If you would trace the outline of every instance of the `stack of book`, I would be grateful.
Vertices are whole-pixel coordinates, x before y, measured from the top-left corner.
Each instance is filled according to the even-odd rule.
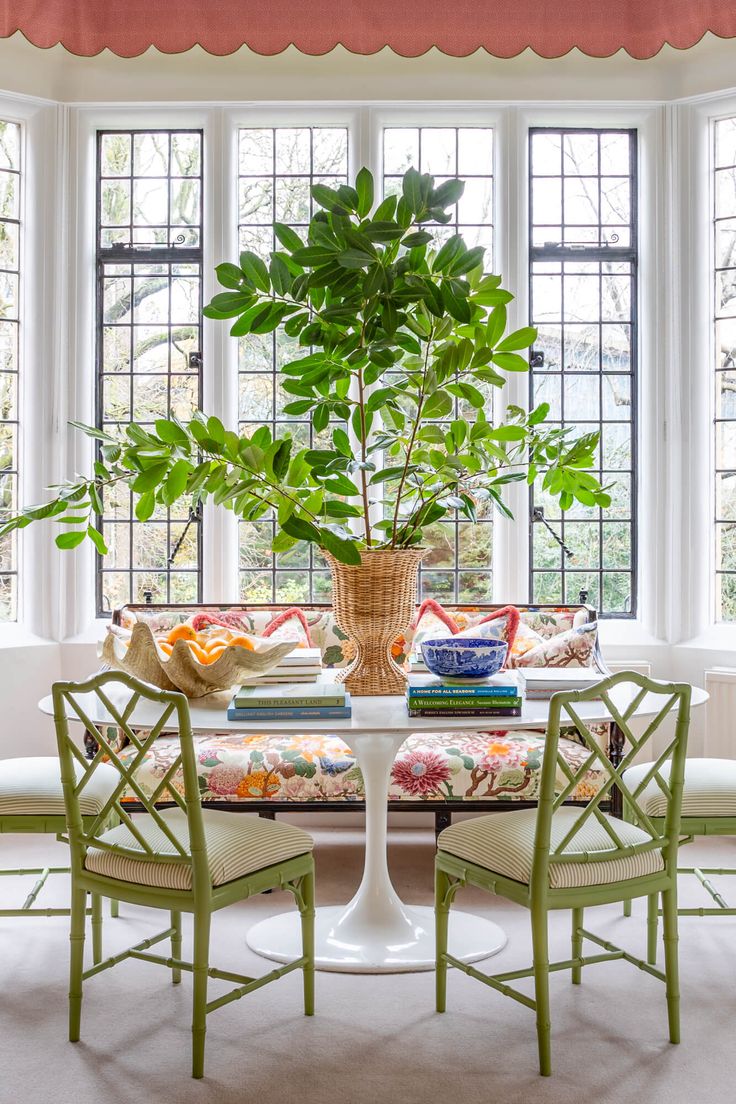
[[[299,682],[306,683],[315,683],[322,671],[322,663],[321,652],[319,648],[305,648],[297,647],[291,652],[281,658],[277,665],[265,674],[251,677],[243,685],[258,686]]]
[[[522,688],[528,700],[547,700],[560,690],[579,690],[586,689],[598,682],[606,676],[596,669],[576,667],[578,668],[566,667],[568,668],[533,668],[519,669],[518,673],[522,679]]]
[[[228,719],[236,721],[251,720],[274,720],[346,719],[351,716],[351,697],[340,684],[316,682],[309,684],[297,682],[259,686],[243,685],[236,692],[228,708]]]
[[[485,680],[475,680],[462,683],[458,680],[444,680],[434,676],[417,673],[409,673],[407,687],[407,706],[410,717],[517,717],[521,715],[522,700],[514,677],[504,673]]]

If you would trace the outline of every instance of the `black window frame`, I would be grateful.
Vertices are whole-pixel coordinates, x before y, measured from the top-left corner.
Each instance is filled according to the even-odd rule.
[[[638,615],[639,590],[638,523],[639,517],[638,502],[639,360],[639,226],[638,163],[639,135],[637,127],[534,126],[528,130],[528,285],[530,326],[534,324],[533,274],[535,262],[596,261],[623,261],[631,265],[631,340],[629,373],[631,384],[631,499],[629,523],[631,532],[630,607],[628,611],[606,612],[603,608],[603,579],[607,570],[603,566],[604,513],[589,522],[599,529],[598,567],[589,571],[599,579],[598,618],[634,621]],[[625,246],[604,243],[546,243],[541,246],[534,246],[534,217],[532,197],[533,177],[532,149],[534,135],[539,133],[560,134],[593,134],[599,137],[606,134],[625,134],[629,136],[630,221],[630,245]],[[560,569],[534,569],[534,539],[535,525],[548,523],[534,500],[534,486],[529,492],[528,578],[529,600],[534,601],[534,575],[547,572],[561,575],[561,603],[568,601],[566,579],[575,569],[567,567],[568,550],[564,542],[565,514],[560,521],[560,535],[554,537],[561,545]],[[541,350],[531,348],[530,353],[529,401],[534,406],[535,368],[539,366]],[[598,422],[602,428],[611,421],[604,418],[602,402]],[[583,587],[579,593],[580,602],[588,602],[588,590]],[[560,423],[565,426],[563,395]],[[564,328],[564,284],[561,313]],[[561,234],[564,238],[564,205]],[[599,367],[597,374],[602,383],[603,373]],[[599,162],[597,177],[602,177]],[[565,179],[561,169],[560,179]]]
[[[135,264],[156,265],[191,264],[199,267],[199,329],[202,337],[201,315],[203,304],[204,255],[204,130],[200,127],[111,127],[96,130],[95,188],[95,424],[102,428],[104,421],[104,283],[106,266],[111,264],[130,265],[132,274]],[[133,142],[135,135],[168,135],[195,134],[200,136],[199,244],[195,247],[185,245],[183,232],[171,241],[171,236],[176,229],[167,221],[170,237],[169,245],[162,247],[126,243],[102,247],[102,154],[104,137],[115,135],[130,135]],[[154,573],[167,575],[166,602],[171,603],[171,583],[172,563],[183,536],[175,544],[165,564],[158,568],[133,568],[133,546],[135,526],[140,524],[131,513],[128,568],[104,568],[104,558],[95,551],[95,594],[96,614],[97,618],[110,618],[114,610],[105,608],[103,583],[105,572],[118,572],[127,575],[130,581],[130,603],[137,600],[132,584],[136,574]],[[197,570],[183,569],[186,573],[197,574],[196,603],[203,602],[203,549],[202,508],[195,512],[190,511],[184,532],[191,525],[196,526]],[[196,367],[198,375],[197,392],[197,406],[201,408],[203,401],[203,353],[201,348],[188,354],[190,364]],[[104,515],[96,515],[96,526],[103,532]],[[132,240],[133,218],[132,192],[131,188],[130,228]],[[131,167],[129,179],[132,183],[136,179],[131,152]],[[151,602],[151,592],[143,591],[145,602]],[[167,180],[174,179],[169,160]],[[167,530],[170,538],[171,520],[167,511]],[[98,443],[96,451],[98,455],[102,446]],[[134,372],[131,360],[131,378]]]

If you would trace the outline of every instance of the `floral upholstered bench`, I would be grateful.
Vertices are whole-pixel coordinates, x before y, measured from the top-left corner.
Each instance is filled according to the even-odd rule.
[[[247,735],[216,732],[195,736],[202,801],[212,808],[257,812],[267,818],[281,812],[363,809],[364,796],[361,774],[349,746],[337,735]],[[544,730],[479,731],[413,734],[404,742],[395,760],[387,798],[391,811],[433,811],[437,831],[451,822],[452,812],[462,808],[485,811],[536,804],[545,736]],[[191,606],[129,605],[115,612],[112,623],[129,628],[136,620],[145,619],[154,632],[163,632],[188,619],[199,625],[222,617],[249,632],[291,639],[320,648],[325,668],[338,669],[349,663],[355,650],[336,624],[331,607],[323,605],[302,606],[299,611],[287,606]],[[598,645],[594,611],[587,605],[520,607],[514,661],[525,655],[540,666],[534,656],[551,659],[551,666],[583,665],[605,670]],[[396,661],[404,661],[422,627],[442,629],[441,621],[466,629],[502,609],[497,605],[440,607],[428,602],[429,609],[393,645]],[[137,779],[153,793],[177,753],[177,737],[162,735],[156,741]],[[600,771],[590,770],[580,783],[570,800],[586,803],[604,781]],[[560,742],[573,773],[585,761],[586,751],[573,736]],[[608,726],[601,726],[600,740],[609,743]]]

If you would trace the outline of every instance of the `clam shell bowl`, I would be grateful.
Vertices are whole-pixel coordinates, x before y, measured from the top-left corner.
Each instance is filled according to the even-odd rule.
[[[266,673],[275,667],[282,657],[294,650],[294,642],[283,641],[260,645],[252,651],[239,645],[229,645],[215,662],[205,665],[198,661],[184,640],[178,640],[174,645],[170,656],[166,657],[160,652],[150,627],[144,622],[137,622],[133,627],[128,641],[110,628],[102,646],[102,658],[112,668],[124,671],[161,689],[181,691],[189,698],[197,698],[217,691],[226,690],[248,678]]]

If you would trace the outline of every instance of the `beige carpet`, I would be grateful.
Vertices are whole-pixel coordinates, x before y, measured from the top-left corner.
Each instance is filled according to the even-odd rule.
[[[736,918],[681,920],[683,1043],[668,1045],[663,986],[622,962],[589,967],[581,987],[571,987],[568,975],[557,974],[552,983],[554,1076],[546,1081],[537,1076],[533,1013],[455,972],[450,974],[448,1012],[442,1017],[433,1012],[433,974],[383,976],[317,975],[317,1016],[308,1020],[300,1014],[300,976],[292,975],[210,1015],[206,1079],[198,1084],[189,1078],[190,977],[174,990],[164,970],[131,960],[86,983],[81,1044],[66,1042],[67,924],[66,919],[0,920],[0,1104],[128,1104],[210,1102],[249,1104],[516,1104],[588,1104],[676,1104],[736,1099]],[[285,894],[273,894],[230,909],[215,918],[213,964],[246,972],[262,972],[264,962],[245,949],[244,932],[250,924],[289,905]],[[342,903],[358,882],[361,834],[343,829],[316,830],[319,903]],[[391,834],[390,859],[395,884],[409,902],[430,903],[433,839],[429,830],[397,830]],[[530,960],[527,912],[470,890],[458,896],[462,907],[492,916],[509,931],[509,943],[492,968],[515,968]],[[640,949],[645,939],[642,905],[625,921],[616,907],[592,910],[586,922],[606,936]],[[157,929],[157,914],[124,905],[121,919],[105,922],[106,952],[113,952]],[[2,865],[35,865],[42,857],[63,862],[63,847],[48,840],[5,836],[0,844]],[[736,840],[688,847],[689,858],[709,856],[712,865],[736,865]],[[552,955],[568,957],[568,914],[559,914],[552,921]],[[29,881],[2,878],[2,892],[20,902]],[[682,898],[702,904],[701,889],[688,885]],[[58,880],[45,903],[61,903],[64,894]]]

